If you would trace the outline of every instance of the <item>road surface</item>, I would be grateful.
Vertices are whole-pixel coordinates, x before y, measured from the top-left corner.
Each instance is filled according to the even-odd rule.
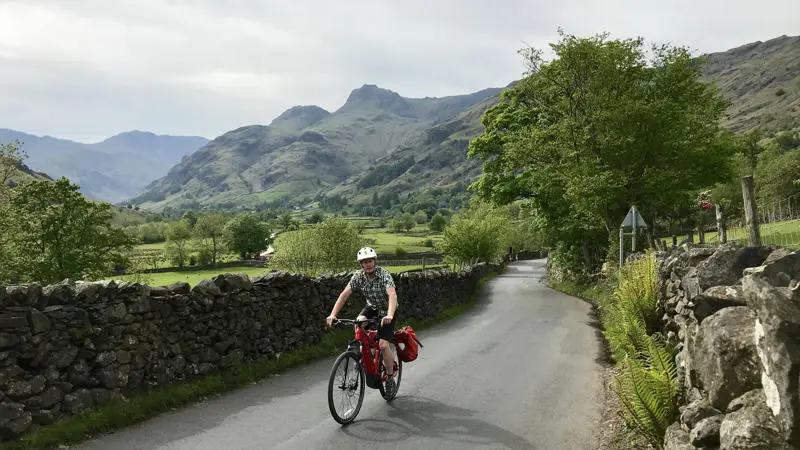
[[[334,357],[293,370],[222,397],[162,415],[144,423],[83,443],[81,449],[154,449],[167,450],[369,448],[436,449],[499,448],[522,449],[593,449],[602,405],[602,369],[598,362],[601,348],[587,303],[551,290],[539,281],[545,272],[545,260],[513,262],[505,273],[484,284],[484,294],[475,308],[453,320],[417,333],[424,345],[417,360],[405,366],[398,396],[391,404],[384,401],[377,390],[367,388],[363,406],[355,422],[343,428],[331,418],[327,404],[327,382]]]

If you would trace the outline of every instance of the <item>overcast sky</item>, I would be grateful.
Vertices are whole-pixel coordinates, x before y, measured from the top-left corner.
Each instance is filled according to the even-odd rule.
[[[647,40],[688,46],[699,53],[725,50],[749,42],[800,33],[800,0],[496,0],[334,0],[28,0],[0,2],[0,127],[91,143],[132,128],[161,134],[217,136],[238,126],[267,123],[292,105],[316,104],[332,112],[343,104],[351,90],[365,84],[376,84],[407,97],[442,96],[467,93],[490,87],[503,87],[526,70],[517,51],[527,44],[541,48],[558,39],[558,26],[577,36],[607,31],[615,38],[642,36]]]

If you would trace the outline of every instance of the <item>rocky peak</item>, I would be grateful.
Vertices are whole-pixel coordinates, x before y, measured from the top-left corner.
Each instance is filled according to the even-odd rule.
[[[408,115],[412,113],[412,108],[408,101],[397,93],[387,89],[381,88],[372,84],[364,84],[359,88],[352,90],[347,100],[341,110],[353,109],[374,108],[382,111],[391,112],[400,115]]]
[[[285,111],[271,122],[270,127],[283,128],[289,128],[295,130],[299,130],[312,125],[327,117],[330,113],[321,107],[314,105],[298,105],[292,107]]]

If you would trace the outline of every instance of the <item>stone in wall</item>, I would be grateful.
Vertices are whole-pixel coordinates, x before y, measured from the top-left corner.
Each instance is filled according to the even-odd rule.
[[[800,254],[794,252],[750,272],[743,280],[744,292],[748,305],[756,312],[755,335],[758,355],[763,369],[761,378],[767,405],[779,424],[784,437],[800,448]]]

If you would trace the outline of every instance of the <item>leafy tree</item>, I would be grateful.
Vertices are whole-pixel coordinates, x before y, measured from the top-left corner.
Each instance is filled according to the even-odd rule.
[[[67,278],[76,279],[100,279],[113,268],[125,264],[124,252],[128,252],[134,243],[132,239],[120,229],[111,227],[112,206],[107,203],[88,200],[78,192],[79,187],[63,177],[55,181],[26,181],[15,187],[10,195],[10,210],[15,230],[11,233],[14,238],[17,255],[17,273],[24,279],[48,283],[57,282]]]
[[[177,266],[181,267],[185,264],[189,257],[190,251],[190,242],[192,235],[190,224],[186,218],[179,221],[171,223],[167,226],[166,233],[166,255],[169,261]]]
[[[437,212],[431,219],[429,226],[432,231],[440,232],[444,230],[447,222],[445,218],[441,213]]]
[[[314,224],[322,222],[324,216],[320,213],[315,213],[306,219],[306,223],[310,224]]]
[[[224,226],[224,239],[229,249],[237,253],[243,258],[248,253],[256,252],[264,249],[270,244],[270,231],[262,221],[255,214],[239,214]]]
[[[27,156],[21,149],[20,143],[11,143],[7,144],[0,144],[0,280],[10,281],[18,278],[16,271],[19,255],[16,249],[14,220],[11,216],[11,207],[10,203],[11,189],[8,185],[12,176]]]
[[[463,265],[479,262],[491,262],[502,257],[505,251],[507,234],[509,227],[508,216],[502,210],[477,201],[470,209],[454,216],[444,230],[442,239],[438,246],[448,263]]]
[[[763,134],[760,130],[756,128],[738,137],[739,150],[748,163],[750,170],[749,174],[755,177],[760,155],[764,150],[761,140],[764,138]]]
[[[416,223],[416,222],[414,218],[411,214],[407,213],[405,213],[401,215],[400,214],[399,218],[403,228],[407,231],[409,231],[415,227]]]
[[[428,222],[428,213],[424,210],[419,210],[413,215],[414,219],[417,224],[423,224],[427,222]]]
[[[296,230],[283,233],[276,238],[275,247],[276,251],[270,265],[278,269],[309,274],[316,274],[322,271],[342,271],[355,268],[355,256],[357,251],[364,243],[354,225],[348,220],[335,217],[329,217],[315,227]]]
[[[363,243],[356,226],[351,221],[340,218],[332,217],[326,219],[314,228],[314,244],[318,250],[320,266],[327,270],[346,271],[355,267],[355,255]]]
[[[220,256],[224,253],[223,240],[224,231],[227,220],[224,216],[218,213],[208,213],[200,216],[194,226],[193,231],[194,236],[199,240],[198,247],[201,253],[203,264],[211,263],[215,264]]]
[[[675,204],[685,201],[685,194],[727,179],[730,175],[729,157],[736,148],[726,139],[719,124],[728,104],[712,85],[698,81],[701,68],[685,49],[665,46],[653,48],[654,57],[647,63],[641,39],[608,40],[606,34],[583,39],[561,32],[561,42],[551,45],[558,59],[546,63],[537,49],[522,50],[530,70],[524,79],[501,94],[501,101],[483,115],[484,132],[470,143],[468,157],[483,159],[483,175],[469,187],[482,198],[503,205],[521,198],[534,209],[536,226],[553,249],[552,258],[575,273],[594,272],[606,257],[610,243],[630,206],[634,204],[651,223],[666,216]]]
[[[22,163],[27,157],[27,153],[22,149],[22,145],[20,141],[16,141],[15,143],[0,144],[0,186],[6,187],[12,176],[18,170]]]

